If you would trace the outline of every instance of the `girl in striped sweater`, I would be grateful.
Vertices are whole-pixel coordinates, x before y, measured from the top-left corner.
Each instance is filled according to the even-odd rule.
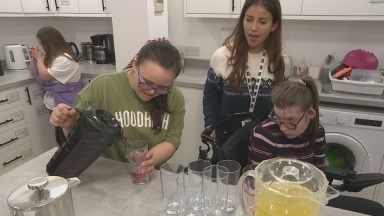
[[[324,129],[319,123],[318,91],[314,82],[310,77],[303,77],[299,82],[295,81],[286,81],[275,87],[272,91],[272,100],[274,113],[266,120],[254,128],[253,134],[251,135],[248,159],[250,163],[257,164],[264,160],[276,157],[291,157],[311,163],[321,169],[325,166],[325,134]]]

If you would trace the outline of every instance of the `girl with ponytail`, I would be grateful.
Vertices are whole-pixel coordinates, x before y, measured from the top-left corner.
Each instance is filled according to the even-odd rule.
[[[324,129],[319,123],[319,111],[318,92],[315,83],[309,76],[302,77],[300,81],[286,81],[278,85],[272,90],[273,114],[266,120],[254,128],[251,140],[248,159],[250,163],[257,164],[264,160],[275,157],[293,157],[313,164],[319,168],[324,168],[325,156],[324,147],[325,149],[325,134]]]

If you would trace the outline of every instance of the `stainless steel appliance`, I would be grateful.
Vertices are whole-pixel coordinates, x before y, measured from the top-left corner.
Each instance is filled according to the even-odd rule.
[[[30,61],[30,56],[27,49],[27,46],[19,44],[13,44],[11,45],[6,45],[5,48],[5,53],[7,69],[14,70],[18,70],[27,69]]]
[[[101,61],[101,58],[99,62],[101,62],[113,64],[115,63],[115,55],[114,42],[113,35],[111,34],[96,34],[98,35],[94,35],[90,36],[91,39],[94,46],[100,46],[99,50],[104,50],[105,54],[105,61]],[[96,62],[97,64],[97,60],[96,58]],[[97,54],[96,57],[97,59]]]

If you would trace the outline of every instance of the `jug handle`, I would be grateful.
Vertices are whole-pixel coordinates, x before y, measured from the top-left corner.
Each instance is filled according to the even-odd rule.
[[[327,189],[326,193],[326,197],[327,201],[328,201],[339,196],[339,192],[337,190],[330,186],[328,186]]]
[[[255,177],[254,170],[248,170],[240,177],[238,187],[239,194],[239,198],[244,215],[251,216],[253,215],[254,207],[254,191],[255,185],[253,185],[253,191],[248,189],[250,189],[251,184],[250,186],[251,181],[249,181],[250,178],[254,180],[255,180]],[[246,190],[248,190],[248,194]]]
[[[28,45],[24,44],[22,46],[24,47],[22,48],[26,50],[22,52],[26,52],[27,56],[26,54],[24,61],[25,59],[25,62],[30,62],[31,57],[30,56],[28,50]]]
[[[69,188],[71,189],[75,187],[81,183],[81,182],[77,177],[73,177],[68,179]]]

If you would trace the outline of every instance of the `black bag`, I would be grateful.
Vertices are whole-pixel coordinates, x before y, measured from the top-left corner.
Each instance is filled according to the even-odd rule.
[[[111,114],[104,110],[90,107],[89,107],[80,114],[76,124],[70,132],[68,137],[60,146],[48,163],[46,167],[46,170],[49,175],[54,175],[66,178],[74,177],[79,175],[95,161],[99,157],[100,157],[109,146],[120,141],[125,140],[119,121]]]

